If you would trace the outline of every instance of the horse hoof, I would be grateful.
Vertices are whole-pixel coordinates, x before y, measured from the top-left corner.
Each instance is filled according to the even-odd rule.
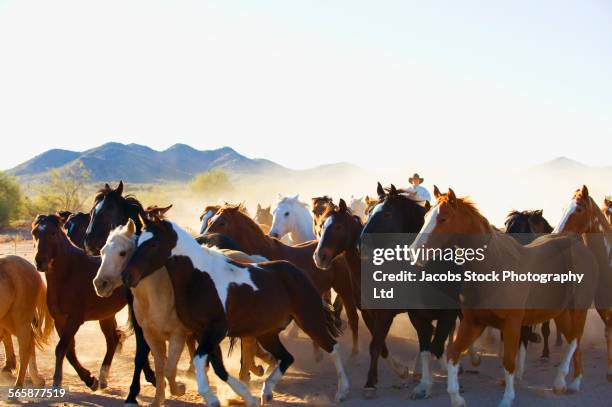
[[[273,400],[273,394],[269,393],[266,393],[261,395],[261,404],[262,406],[265,405]]]
[[[185,384],[181,382],[176,382],[175,386],[172,386],[170,390],[171,390],[171,394],[174,396],[182,396],[185,394],[186,388]]]
[[[91,384],[87,386],[93,391],[94,391],[98,390],[99,386],[99,382],[97,378],[95,377],[93,377],[93,380]]]
[[[368,387],[363,389],[363,395],[364,399],[373,399],[377,397],[377,389],[373,387]]]
[[[475,367],[480,365],[481,363],[481,359],[480,355],[477,354],[471,357],[471,365]]]
[[[420,390],[415,389],[411,394],[411,399],[415,400],[419,400],[426,399],[431,397],[431,394],[425,389],[418,389]]]
[[[136,401],[132,402],[126,402],[128,401],[124,402],[124,407],[138,407],[139,405]]]
[[[335,402],[338,403],[345,401],[348,397],[348,390],[343,390],[345,391],[338,391],[336,395],[335,396]]]
[[[559,395],[565,394],[567,390],[567,387],[565,386],[561,386],[563,387],[553,387],[553,390],[554,394]]]

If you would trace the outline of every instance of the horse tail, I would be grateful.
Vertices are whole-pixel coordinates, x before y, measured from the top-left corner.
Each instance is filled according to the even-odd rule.
[[[41,285],[41,289],[39,293],[35,309],[34,317],[31,324],[32,331],[35,345],[40,349],[47,345],[54,328],[54,321],[47,306],[46,291],[46,287],[43,282]]]
[[[337,324],[337,320],[333,306],[324,301],[309,277],[301,270],[288,261],[275,261],[268,264],[277,271],[277,274],[286,288],[291,301],[294,314],[294,318],[299,319],[298,324],[307,322],[306,318],[312,319],[314,324],[323,323],[327,332],[334,338],[340,337],[343,329]]]

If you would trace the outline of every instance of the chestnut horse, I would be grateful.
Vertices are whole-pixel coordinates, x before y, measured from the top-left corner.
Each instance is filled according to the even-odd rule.
[[[100,264],[100,258],[87,255],[84,251],[73,244],[66,235],[59,216],[53,215],[38,215],[31,227],[35,245],[35,263],[38,270],[45,273],[48,287],[47,294],[47,305],[54,320],[56,329],[60,338],[55,351],[56,360],[52,386],[61,387],[63,374],[63,361],[66,356],[83,382],[92,390],[107,387],[108,374],[115,351],[120,342],[120,337],[114,315],[126,305],[126,289],[117,289],[107,300],[96,296],[92,282]],[[74,337],[83,322],[97,320],[106,339],[107,350],[100,369],[99,380],[80,364],[76,355]]]
[[[512,211],[508,214],[504,223],[506,233],[510,234],[523,245],[533,242],[539,235],[552,233],[553,228],[543,216],[543,210],[534,210]],[[533,339],[534,333],[532,327],[523,327],[521,335],[521,345],[519,361],[519,365],[517,371],[517,378],[521,378],[524,367],[525,354],[528,342],[533,341],[538,341]],[[550,330],[550,321],[547,321],[542,324],[541,329],[543,340],[543,348],[541,356],[541,360],[548,360],[550,356],[549,342]],[[560,331],[557,329],[556,345],[561,346],[562,340]]]
[[[612,382],[612,227],[589,193],[588,188],[584,186],[576,191],[558,226],[553,232],[558,233],[567,233],[580,234],[585,244],[591,251],[597,260],[600,274],[597,294],[595,300],[595,307],[605,325],[605,334],[607,345],[607,379]]]
[[[16,380],[13,386],[19,388],[24,386],[25,376],[29,366],[29,372],[34,386],[39,387],[44,386],[45,380],[39,376],[36,362],[35,347],[46,343],[53,330],[53,322],[46,303],[46,289],[41,277],[32,264],[22,257],[10,255],[2,255],[0,259],[0,334],[3,340],[11,341],[11,335],[16,335],[19,346],[19,367]]]
[[[459,395],[458,366],[460,356],[481,334],[487,325],[501,330],[504,340],[503,364],[505,369],[505,391],[499,406],[509,407],[515,398],[514,385],[515,362],[519,345],[521,326],[541,323],[553,318],[567,340],[568,346],[559,367],[553,388],[556,393],[579,390],[582,377],[582,368],[580,346],[588,309],[593,300],[598,275],[596,262],[589,250],[578,239],[549,235],[544,236],[524,247],[511,237],[495,229],[467,198],[457,198],[451,189],[444,195],[434,186],[434,194],[438,202],[427,214],[423,227],[410,247],[409,251],[457,247],[463,250],[467,248],[486,247],[486,254],[481,261],[466,261],[465,267],[476,275],[488,275],[493,270],[515,270],[520,274],[526,273],[526,267],[537,272],[543,270],[555,274],[566,273],[571,270],[584,276],[582,283],[552,284],[542,284],[538,282],[528,282],[517,285],[505,283],[464,283],[462,290],[463,301],[462,306],[463,318],[460,323],[455,341],[448,346],[448,382],[447,389],[453,407],[465,406],[465,400]],[[506,300],[510,306],[496,309],[473,308],[464,306],[482,298]],[[528,299],[555,298],[560,308],[526,309],[520,304],[526,304]],[[572,358],[574,365],[574,380],[567,387],[565,377],[568,373]]]
[[[307,242],[294,246],[288,246],[275,238],[265,235],[254,221],[240,211],[240,205],[224,205],[215,216],[208,226],[207,233],[220,233],[230,237],[237,242],[245,253],[252,255],[257,254],[271,260],[287,260],[303,271],[310,277],[320,294],[326,294],[332,287],[341,299],[344,305],[352,335],[352,354],[358,354],[358,316],[351,283],[346,264],[344,260],[334,261],[333,265],[327,270],[321,270],[314,264],[313,255],[317,245],[316,241]]]
[[[262,225],[268,226],[268,228],[271,228],[273,220],[273,216],[271,210],[271,206],[263,207],[258,203],[257,205],[255,217],[254,215],[253,220],[261,226]]]
[[[314,286],[305,274],[287,261],[277,261],[249,264],[234,262],[218,250],[201,246],[183,229],[172,222],[161,219],[145,219],[145,229],[138,239],[137,247],[123,274],[124,281],[131,287],[137,286],[140,280],[166,266],[174,290],[177,314],[186,327],[195,333],[200,338],[194,361],[199,392],[208,406],[220,406],[219,400],[211,390],[206,373],[206,367],[209,360],[218,377],[229,385],[235,393],[241,396],[248,406],[257,406],[257,401],[245,385],[228,374],[224,366],[219,343],[226,337],[256,337],[259,343],[280,362],[264,383],[261,395],[262,404],[271,401],[275,385],[293,362],[293,358],[280,342],[279,334],[291,317],[320,346],[332,356],[337,371],[338,385],[336,400],[341,401],[348,397],[349,385],[342,362],[338,344],[334,338],[339,333],[335,328],[330,309],[324,306]],[[257,225],[247,217],[258,230]]]

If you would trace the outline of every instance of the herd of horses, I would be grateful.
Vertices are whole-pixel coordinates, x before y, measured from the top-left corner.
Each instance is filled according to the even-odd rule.
[[[183,396],[186,386],[177,380],[177,364],[186,344],[199,393],[208,407],[221,405],[207,378],[208,366],[249,406],[270,402],[275,386],[295,360],[281,342],[280,334],[292,322],[312,339],[315,359],[328,352],[337,372],[336,402],[348,398],[349,383],[337,338],[342,332],[341,314],[344,310],[352,336],[352,355],[359,352],[359,313],[371,335],[369,368],[364,387],[364,398],[376,397],[379,357],[400,377],[406,379],[412,371],[391,355],[385,341],[395,316],[406,313],[418,335],[420,371],[419,379],[410,396],[419,400],[432,396],[432,357],[436,358],[448,374],[447,390],[453,407],[465,405],[458,382],[460,356],[469,349],[473,364],[480,363],[472,345],[487,326],[499,329],[503,337],[504,394],[499,406],[510,406],[515,398],[514,381],[522,377],[527,344],[539,337],[532,328],[542,323],[543,358],[549,358],[550,319],[567,342],[552,389],[557,393],[578,392],[582,378],[581,340],[589,307],[594,306],[605,325],[608,381],[612,379],[612,202],[606,199],[603,209],[597,206],[585,185],[575,192],[559,224],[554,228],[545,220],[541,211],[511,211],[502,230],[491,225],[470,200],[434,189],[436,201],[433,206],[395,188],[377,185],[377,197],[336,202],[328,196],[313,197],[310,206],[300,201],[298,196],[280,198],[274,209],[258,205],[253,219],[242,204],[207,205],[202,212],[200,234],[195,237],[166,216],[170,207],[144,206],[133,196],[124,194],[122,181],[115,189],[106,184],[96,195],[90,213],[63,212],[36,216],[31,231],[35,245],[35,266],[17,255],[0,257],[0,331],[7,354],[7,371],[17,368],[11,338],[15,334],[19,345],[19,365],[15,386],[23,387],[27,369],[35,387],[45,384],[36,367],[35,349],[47,343],[54,327],[60,339],[56,346],[53,386],[62,386],[64,357],[73,366],[81,380],[92,390],[107,387],[114,354],[129,333],[118,328],[115,315],[127,305],[136,343],[133,377],[125,405],[137,405],[141,373],[156,388],[154,405],[164,404],[166,381],[173,396]],[[361,305],[361,239],[365,233],[414,233],[413,247],[460,247],[485,236],[496,255],[469,265],[476,273],[526,262],[555,270],[579,270],[598,282],[594,295],[579,285],[567,285],[559,295],[568,300],[557,309],[364,309]],[[75,335],[84,321],[98,321],[106,342],[106,352],[97,377],[80,363],[75,352]],[[237,379],[224,366],[220,343],[229,337],[231,350],[239,338],[242,364]],[[267,371],[259,399],[252,395],[246,383],[252,373],[260,377]],[[459,282],[451,294],[464,301],[480,293],[463,289]],[[428,263],[429,270],[448,270],[460,266],[440,260]],[[511,295],[521,299],[542,289],[534,284]],[[570,255],[551,259],[550,251],[561,246],[569,249]],[[565,381],[573,361],[574,372],[569,384]],[[332,304],[331,289],[338,294]],[[39,273],[45,273],[46,286]]]

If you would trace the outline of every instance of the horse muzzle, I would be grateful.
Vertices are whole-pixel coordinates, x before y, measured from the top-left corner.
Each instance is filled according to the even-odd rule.
[[[317,250],[313,253],[313,259],[315,264],[319,269],[326,270],[330,267],[332,258],[331,256],[324,252],[321,252]]]

